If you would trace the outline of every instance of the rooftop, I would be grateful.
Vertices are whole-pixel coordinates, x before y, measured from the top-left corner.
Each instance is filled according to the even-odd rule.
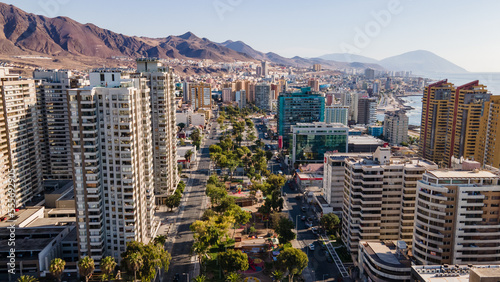
[[[350,144],[363,145],[370,145],[377,144],[381,146],[385,143],[383,140],[377,138],[370,135],[362,135],[358,136],[354,135],[350,135],[348,139],[348,143]]]
[[[480,275],[483,274],[486,276],[479,276],[482,277],[490,277],[486,275],[490,275],[494,273],[498,274],[494,277],[500,277],[500,265],[472,265],[460,265],[450,266],[446,265],[418,266],[412,266],[413,271],[417,273],[422,280],[418,281],[433,282],[468,282],[470,274],[473,271]]]
[[[446,170],[442,169],[444,170],[437,170],[429,171],[426,173],[433,175],[434,177],[442,179],[447,178],[451,179],[454,178],[493,178],[497,179],[500,177],[496,175],[489,171],[483,170],[466,171],[450,170]]]
[[[360,244],[363,244],[365,251],[371,258],[379,262],[389,266],[404,268],[409,268],[411,265],[409,258],[405,255],[399,252],[398,251],[395,243],[391,241],[382,242],[378,241],[369,242],[368,240],[364,242],[360,242]]]

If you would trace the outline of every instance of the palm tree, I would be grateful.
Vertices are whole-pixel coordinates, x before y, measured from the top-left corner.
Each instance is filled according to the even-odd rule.
[[[22,275],[24,276],[20,276],[17,280],[17,282],[37,282],[40,281],[36,278],[32,276],[26,275]]]
[[[107,280],[109,281],[115,268],[117,264],[114,258],[109,256],[102,259],[100,265],[101,270],[103,273]]]
[[[195,282],[205,282],[206,280],[206,276],[202,275],[200,275],[196,277],[192,280]]]
[[[131,253],[125,258],[129,269],[133,271],[134,273],[134,281],[136,281],[136,273],[143,265],[143,259],[141,254],[139,253]]]
[[[155,244],[159,244],[163,247],[166,242],[166,238],[167,240],[166,236],[162,235],[157,235],[159,236],[156,236],[153,240]]]
[[[241,276],[236,272],[232,272],[226,277],[226,281],[229,282],[240,282],[241,280]]]
[[[191,156],[193,155],[193,151],[192,150],[188,150],[185,154],[184,156],[187,162],[190,162],[191,160]]]
[[[86,256],[82,258],[78,263],[79,274],[84,277],[85,277],[86,282],[88,282],[93,273],[95,269],[95,263],[93,259],[87,256]]]
[[[63,259],[59,258],[54,258],[51,262],[49,269],[50,273],[58,280],[56,281],[61,281],[61,276],[64,270],[66,262]]]

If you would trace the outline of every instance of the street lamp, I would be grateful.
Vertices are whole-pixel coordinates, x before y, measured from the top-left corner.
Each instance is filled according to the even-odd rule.
[[[323,277],[322,281],[323,280],[324,281],[325,280],[325,276],[328,276],[328,274],[324,274]]]

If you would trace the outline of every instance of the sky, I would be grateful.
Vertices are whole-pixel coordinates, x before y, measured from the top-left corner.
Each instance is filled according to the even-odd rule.
[[[66,16],[82,23],[90,23],[122,34],[151,37],[165,37],[169,35],[181,35],[188,31],[216,42],[241,40],[259,51],[276,53],[286,57],[300,56],[305,57],[316,57],[327,54],[347,52],[380,59],[416,50],[428,50],[472,72],[500,72],[500,16],[500,1],[496,0],[350,0],[266,0],[185,0],[179,1],[159,0],[155,1],[149,0],[134,1],[130,0],[18,0],[2,2],[14,5],[28,12],[52,17]]]

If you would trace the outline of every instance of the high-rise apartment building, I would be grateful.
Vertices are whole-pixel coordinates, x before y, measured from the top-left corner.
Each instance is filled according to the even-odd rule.
[[[262,76],[265,77],[269,74],[269,65],[267,61],[263,61],[261,62],[262,70]]]
[[[415,202],[417,182],[421,179],[424,172],[429,169],[436,169],[437,167],[434,163],[418,158],[395,157],[391,156],[390,147],[379,147],[371,157],[350,157],[345,159],[345,183],[343,201],[342,239],[353,256],[357,255],[359,240],[402,240],[411,246],[415,206]]]
[[[240,90],[235,92],[235,97],[237,104],[238,102],[238,107],[241,109],[246,107],[247,99],[246,91],[244,90]]]
[[[346,125],[348,125],[348,118],[349,108],[348,106],[344,106],[340,104],[333,104],[330,106],[326,106],[325,109],[325,122],[328,123],[340,123]]]
[[[222,91],[222,101],[226,103],[232,101],[232,92],[231,88],[223,88]]]
[[[272,109],[272,102],[273,98],[271,94],[271,85],[267,83],[260,83],[255,85],[255,105],[260,109],[267,111],[271,111]]]
[[[10,74],[8,68],[0,68],[0,91],[2,107],[0,109],[0,175],[2,178],[0,181],[0,197],[1,205],[0,209],[3,215],[8,212],[8,198],[15,198],[15,207],[19,207],[23,205],[43,190],[42,179],[42,171],[40,153],[38,118],[38,111],[36,101],[35,80],[26,80],[20,79],[19,75]],[[15,196],[6,190],[13,187],[15,191]]]
[[[90,73],[90,87],[68,90],[69,104],[68,114],[70,119],[74,182],[79,252],[80,257],[87,255],[99,261],[104,255],[110,255],[119,260],[129,241],[147,242],[154,237],[159,224],[154,216],[154,199],[153,138],[151,123],[151,105],[149,89],[146,78],[140,77],[130,78],[118,71],[108,70],[97,70]]]
[[[422,116],[419,146],[419,152],[423,158],[428,159],[441,165],[444,159],[445,153],[447,129],[448,125],[448,102],[453,91],[455,91],[453,84],[447,82],[447,80],[443,80],[429,85],[425,88],[422,103]]]
[[[278,133],[279,139],[278,141],[280,148],[288,148],[292,135],[291,126],[299,123],[324,122],[325,106],[325,98],[323,94],[312,92],[308,86],[307,88],[302,88],[300,92],[295,92],[281,93],[278,98]]]
[[[313,71],[317,72],[320,71],[321,71],[321,64],[313,64]]]
[[[370,68],[366,68],[368,69],[365,69],[365,73],[364,71],[366,79],[371,79],[371,80],[375,78],[375,70]]]
[[[189,87],[189,91],[190,101],[192,106],[194,110],[202,109],[206,110],[210,110],[212,105],[211,91],[211,87],[210,84],[200,83],[198,84],[190,84]]]
[[[71,88],[83,87],[88,81],[82,78],[74,77],[71,71],[65,70],[34,70],[33,77],[37,82],[37,104],[39,112],[39,140],[41,147],[41,153],[40,157],[42,161],[43,175],[43,179],[71,179],[73,175],[72,170],[70,144],[70,132],[68,118],[68,112],[67,90]]]
[[[319,92],[319,80],[314,78],[310,78],[308,82],[308,86],[311,87],[311,90],[317,92]]]
[[[358,102],[357,119],[357,124],[363,124],[368,125],[373,124],[376,122],[376,118],[377,102],[375,98],[371,98],[363,97],[364,98],[359,98]]]
[[[177,166],[177,145],[176,132],[177,134],[175,95],[174,92],[175,88],[174,77],[175,76],[171,69],[163,65],[158,59],[147,58],[137,59],[137,70],[141,75],[147,79],[147,84],[150,90],[151,114],[151,123],[153,139],[153,148],[155,188],[158,203],[168,195],[173,193],[179,181]]]
[[[482,112],[477,140],[477,144],[475,152],[474,159],[484,165],[489,165],[500,169],[500,144],[499,140],[500,136],[500,96],[491,96],[489,101],[484,103],[484,108]]]
[[[401,110],[397,111],[391,111],[385,113],[384,121],[383,134],[386,140],[388,140],[391,145],[398,145],[404,142],[408,142],[408,125],[409,119],[405,112]]]
[[[445,167],[451,166],[451,158],[454,157],[474,158],[478,144],[478,137],[481,125],[480,122],[484,104],[489,101],[491,94],[487,93],[485,85],[480,85],[477,80],[455,88],[452,84],[444,80],[430,85],[425,90],[423,100],[423,107],[420,146],[420,151],[423,157],[436,162]]]
[[[425,173],[422,180],[418,182],[412,253],[418,264],[430,265],[457,264],[500,264],[500,258],[500,215],[500,193],[499,176],[489,171],[480,170],[476,169],[472,171],[436,170]]]
[[[448,120],[447,137],[445,149],[445,157],[444,162],[447,167],[451,166],[451,157],[459,158],[463,157],[467,159],[474,157],[476,148],[478,144],[477,140],[479,131],[482,126],[480,122],[484,104],[485,102],[489,101],[491,94],[487,93],[486,86],[482,85],[481,86],[477,80],[457,87],[455,91],[450,97],[448,109],[449,109]]]

